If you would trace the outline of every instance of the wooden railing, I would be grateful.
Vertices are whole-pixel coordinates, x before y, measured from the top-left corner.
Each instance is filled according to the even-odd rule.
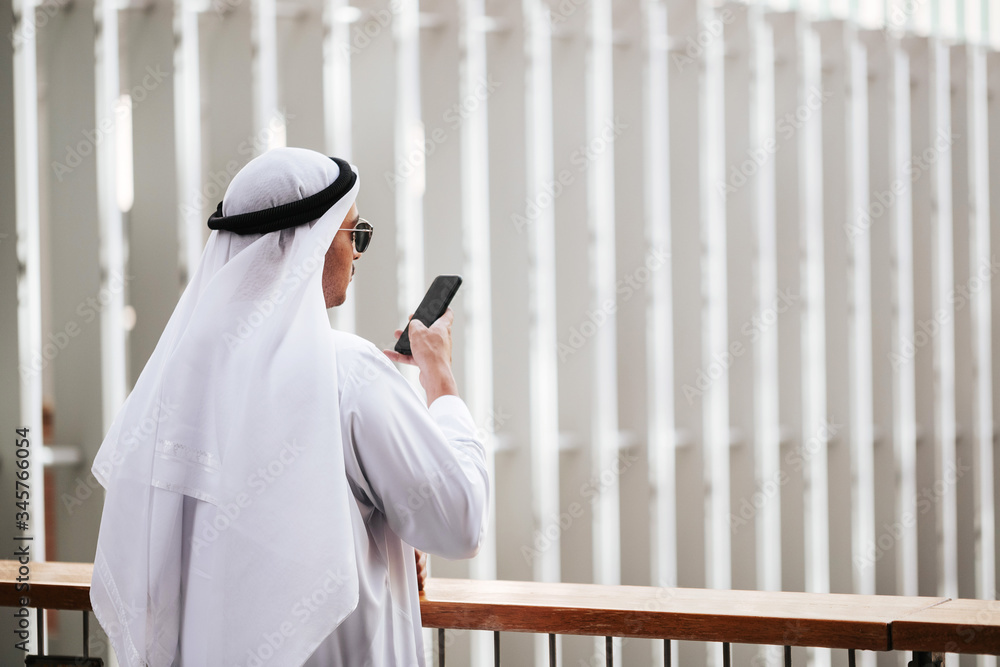
[[[670,641],[683,640],[724,643],[727,665],[730,643],[785,645],[785,664],[789,664],[791,646],[824,647],[849,650],[852,666],[856,649],[914,651],[914,667],[939,662],[942,653],[1000,654],[1000,602],[968,599],[775,592],[444,579],[427,579],[420,601],[423,627],[439,629],[439,660],[444,665],[443,629],[483,630],[496,632],[496,661],[499,665],[499,631],[546,633],[550,635],[550,662],[555,663],[555,635],[564,634],[599,636],[626,637],[663,639],[666,643],[665,659],[669,665]],[[90,611],[89,588],[93,566],[88,563],[30,563],[30,592],[17,592],[19,562],[0,560],[0,606]]]

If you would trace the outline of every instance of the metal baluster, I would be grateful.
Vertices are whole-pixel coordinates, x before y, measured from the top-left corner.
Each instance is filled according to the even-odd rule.
[[[445,667],[445,628],[439,628],[438,633],[439,661],[439,667]]]
[[[791,646],[784,646],[784,661],[785,667],[791,667],[792,663],[791,656]]]
[[[36,609],[38,632],[38,651],[37,655],[41,656],[44,655],[44,609],[40,607]]]
[[[723,646],[723,667],[731,667],[731,660],[730,643],[724,641]]]
[[[494,653],[495,659],[494,661],[495,667],[500,667],[500,635],[499,631],[494,631]]]
[[[83,640],[84,638],[83,647],[83,658],[89,658],[89,613],[87,610],[83,610]]]
[[[941,653],[923,652],[913,651],[913,660],[908,662],[908,667],[940,667],[944,664],[945,655]]]
[[[555,634],[549,632],[549,661],[550,667],[556,667],[556,647]]]
[[[613,667],[614,662],[613,655],[613,638],[607,635],[606,640],[606,663],[607,667]]]
[[[672,649],[672,641],[668,639],[664,639],[664,667],[671,667],[671,663],[672,657],[671,653]]]
[[[849,667],[856,667],[856,660],[855,649],[849,649]]]

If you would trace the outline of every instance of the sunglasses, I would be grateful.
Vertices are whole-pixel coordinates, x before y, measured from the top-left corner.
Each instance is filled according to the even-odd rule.
[[[373,233],[373,226],[366,219],[359,218],[355,226],[350,229],[339,229],[336,231],[347,231],[352,233],[352,239],[355,249],[359,253],[363,253],[367,248],[370,243]]]

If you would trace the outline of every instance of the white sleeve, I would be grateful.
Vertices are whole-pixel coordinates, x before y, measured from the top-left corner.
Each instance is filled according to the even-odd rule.
[[[348,378],[341,401],[342,418],[348,421],[351,442],[344,445],[352,449],[364,480],[358,480],[374,506],[386,516],[390,527],[405,542],[422,551],[452,559],[469,558],[477,554],[485,530],[490,492],[485,448],[468,408],[462,399],[453,395],[439,396],[428,409],[407,381],[373,345],[364,355],[377,354],[381,359],[365,359],[364,378]]]

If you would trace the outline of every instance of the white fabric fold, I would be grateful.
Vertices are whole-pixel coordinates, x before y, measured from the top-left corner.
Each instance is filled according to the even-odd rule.
[[[96,553],[90,597],[97,619],[108,634],[122,666],[172,667],[180,651],[183,595],[213,600],[216,608],[199,616],[205,635],[215,638],[202,665],[279,666],[300,665],[358,604],[358,582],[350,514],[353,498],[345,473],[335,348],[332,344],[321,280],[325,254],[357,195],[360,181],[318,220],[289,229],[243,237],[221,230],[211,232],[200,262],[134,388],[117,414],[91,469],[107,491]],[[232,181],[222,206],[227,216],[303,199],[329,186],[340,172],[335,161],[311,150],[275,148],[250,162]],[[185,497],[198,500],[213,519],[184,548]],[[185,548],[213,553],[211,571],[183,578]]]

